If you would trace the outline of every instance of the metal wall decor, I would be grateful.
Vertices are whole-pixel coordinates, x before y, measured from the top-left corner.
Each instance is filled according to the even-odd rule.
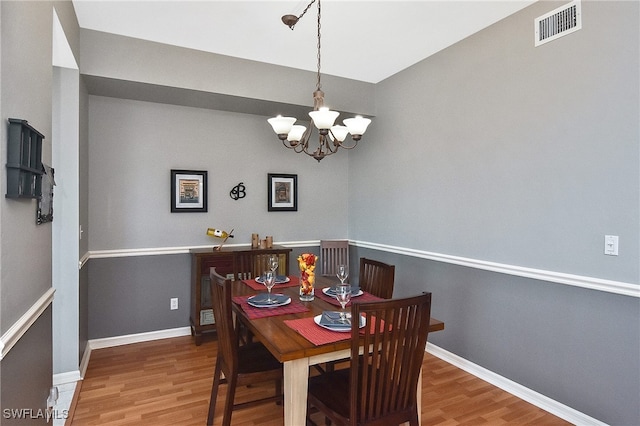
[[[242,181],[240,183],[232,188],[229,194],[232,199],[236,200],[236,201],[245,197],[246,197],[246,188]]]
[[[53,204],[54,186],[56,185],[54,177],[54,168],[51,167],[43,163],[42,168],[44,173],[41,182],[41,195],[38,201],[36,216],[36,224],[38,225],[54,221],[53,220]]]

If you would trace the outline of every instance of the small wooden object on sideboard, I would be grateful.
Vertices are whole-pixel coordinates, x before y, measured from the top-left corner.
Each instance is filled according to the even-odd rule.
[[[191,298],[190,319],[191,333],[195,338],[195,344],[199,346],[202,342],[202,333],[215,332],[215,319],[213,315],[211,296],[210,268],[215,267],[218,274],[238,280],[238,258],[249,254],[261,257],[270,254],[278,255],[280,259],[279,273],[289,275],[289,259],[292,249],[275,245],[268,249],[240,247],[224,247],[220,250],[206,249],[196,249],[190,250],[192,260],[191,277]]]

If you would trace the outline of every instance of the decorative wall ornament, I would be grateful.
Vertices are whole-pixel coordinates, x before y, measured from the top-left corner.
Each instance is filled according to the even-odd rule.
[[[53,204],[54,186],[56,185],[54,177],[54,168],[42,163],[43,175],[41,183],[41,196],[38,202],[36,214],[36,224],[38,225],[53,221]]]
[[[229,194],[232,199],[236,200],[236,201],[245,197],[246,197],[246,188],[242,181],[239,184],[232,188]]]

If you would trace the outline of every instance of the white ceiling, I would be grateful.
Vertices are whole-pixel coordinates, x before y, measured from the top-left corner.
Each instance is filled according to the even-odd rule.
[[[307,70],[317,71],[316,38],[317,6],[313,5],[292,31],[280,21],[281,16],[287,14],[300,15],[310,1],[272,0],[236,1],[206,0],[195,1],[157,0],[73,0],[80,27],[252,60]],[[376,83],[398,72],[533,3],[536,0],[415,0],[411,1],[381,0],[322,0],[321,38],[322,42],[322,73]]]

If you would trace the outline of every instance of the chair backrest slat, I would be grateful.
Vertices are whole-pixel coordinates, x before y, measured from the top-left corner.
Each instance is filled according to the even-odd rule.
[[[336,275],[339,265],[349,265],[349,244],[348,240],[320,240],[320,253],[321,275]]]
[[[372,302],[353,303],[351,310],[353,319],[363,315],[367,318],[367,325],[359,330],[356,324],[352,325],[351,370],[351,386],[357,385],[357,392],[351,392],[351,418],[352,424],[364,424],[371,420],[384,418],[388,424],[394,424],[405,420],[394,421],[406,417],[408,413],[417,413],[417,404],[416,400],[418,379],[424,355],[428,334],[431,306],[431,292],[413,297]],[[362,341],[365,348],[373,348],[359,355]]]

